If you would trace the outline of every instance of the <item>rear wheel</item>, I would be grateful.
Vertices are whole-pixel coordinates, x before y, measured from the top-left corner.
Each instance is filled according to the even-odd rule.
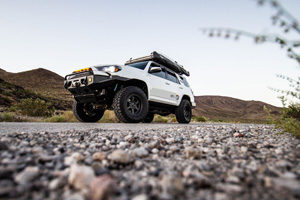
[[[153,121],[154,117],[154,113],[148,113],[146,117],[142,122],[145,123],[151,123]]]
[[[175,112],[176,118],[179,123],[189,123],[191,120],[192,113],[191,109],[191,105],[189,101],[185,99],[183,99],[180,104],[176,109]]]
[[[140,88],[133,86],[129,86],[118,91],[114,98],[113,103],[114,112],[119,120],[125,123],[138,123],[142,121],[146,116],[148,112],[148,101],[146,95]]]
[[[93,103],[80,103],[74,100],[72,109],[75,116],[79,121],[84,122],[95,122],[99,121],[102,117],[105,111],[106,110],[98,109],[97,109]]]

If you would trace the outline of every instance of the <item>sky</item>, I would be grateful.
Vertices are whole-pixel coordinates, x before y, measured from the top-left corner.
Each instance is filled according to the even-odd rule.
[[[276,12],[268,5],[259,7],[255,0],[150,0],[26,0],[0,0],[0,68],[10,72],[20,72],[38,68],[44,68],[65,76],[75,70],[99,64],[123,64],[129,59],[148,55],[153,51],[161,52],[184,66],[192,74],[188,79],[195,95],[212,95],[227,96],[247,100],[256,100],[282,107],[281,101],[277,98],[280,94],[269,89],[269,87],[287,89],[289,84],[284,80],[277,78],[275,74],[282,74],[298,80],[300,69],[300,65],[294,60],[287,57],[286,51],[277,44],[266,43],[262,44],[255,44],[252,38],[242,37],[238,40],[219,38],[211,38],[204,34],[199,29],[205,27],[228,27],[261,34],[282,33],[281,29],[273,26],[270,17]],[[300,21],[300,0],[285,0],[279,2]],[[284,36],[299,40],[299,35],[290,33]]]

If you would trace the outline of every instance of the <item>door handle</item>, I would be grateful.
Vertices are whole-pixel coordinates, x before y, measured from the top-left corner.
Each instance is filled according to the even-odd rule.
[[[181,89],[183,89],[183,87],[178,87]]]
[[[169,85],[171,84],[167,82],[164,84]]]

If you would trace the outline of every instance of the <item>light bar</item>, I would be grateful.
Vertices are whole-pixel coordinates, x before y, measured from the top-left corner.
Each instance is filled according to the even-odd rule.
[[[89,68],[85,68],[78,70],[77,70],[72,73],[78,73],[82,72],[91,71],[92,69],[90,66]]]

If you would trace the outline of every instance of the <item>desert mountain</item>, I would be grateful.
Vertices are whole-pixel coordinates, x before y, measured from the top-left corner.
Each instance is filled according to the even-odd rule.
[[[72,96],[68,91],[64,89],[63,84],[64,78],[57,74],[48,70],[41,68],[32,70],[18,73],[5,72],[7,71],[0,69],[0,77],[1,81],[0,90],[2,97],[7,93],[6,98],[10,99],[12,103],[17,102],[22,98],[39,98],[44,100],[49,101],[58,109],[71,108],[71,102],[73,101]],[[31,94],[26,96],[19,95],[21,93]],[[9,85],[9,87],[6,86]]]
[[[264,105],[268,110],[270,110],[272,115],[280,115],[280,108],[260,101],[246,101],[234,98],[221,96],[196,96],[195,99],[197,106],[193,111],[193,114],[197,116],[203,116],[208,118],[211,120],[237,121],[240,122],[247,122],[251,121],[256,122],[264,121],[268,115],[264,109]]]
[[[32,70],[18,73],[14,73],[6,72],[5,70],[1,69],[0,70],[0,78],[9,83],[11,83],[21,87],[27,90],[30,90],[36,93],[38,93],[46,97],[56,98],[62,100],[72,100],[72,97],[68,91],[64,89],[63,84],[64,78],[57,74],[51,71],[41,68],[40,68]]]

